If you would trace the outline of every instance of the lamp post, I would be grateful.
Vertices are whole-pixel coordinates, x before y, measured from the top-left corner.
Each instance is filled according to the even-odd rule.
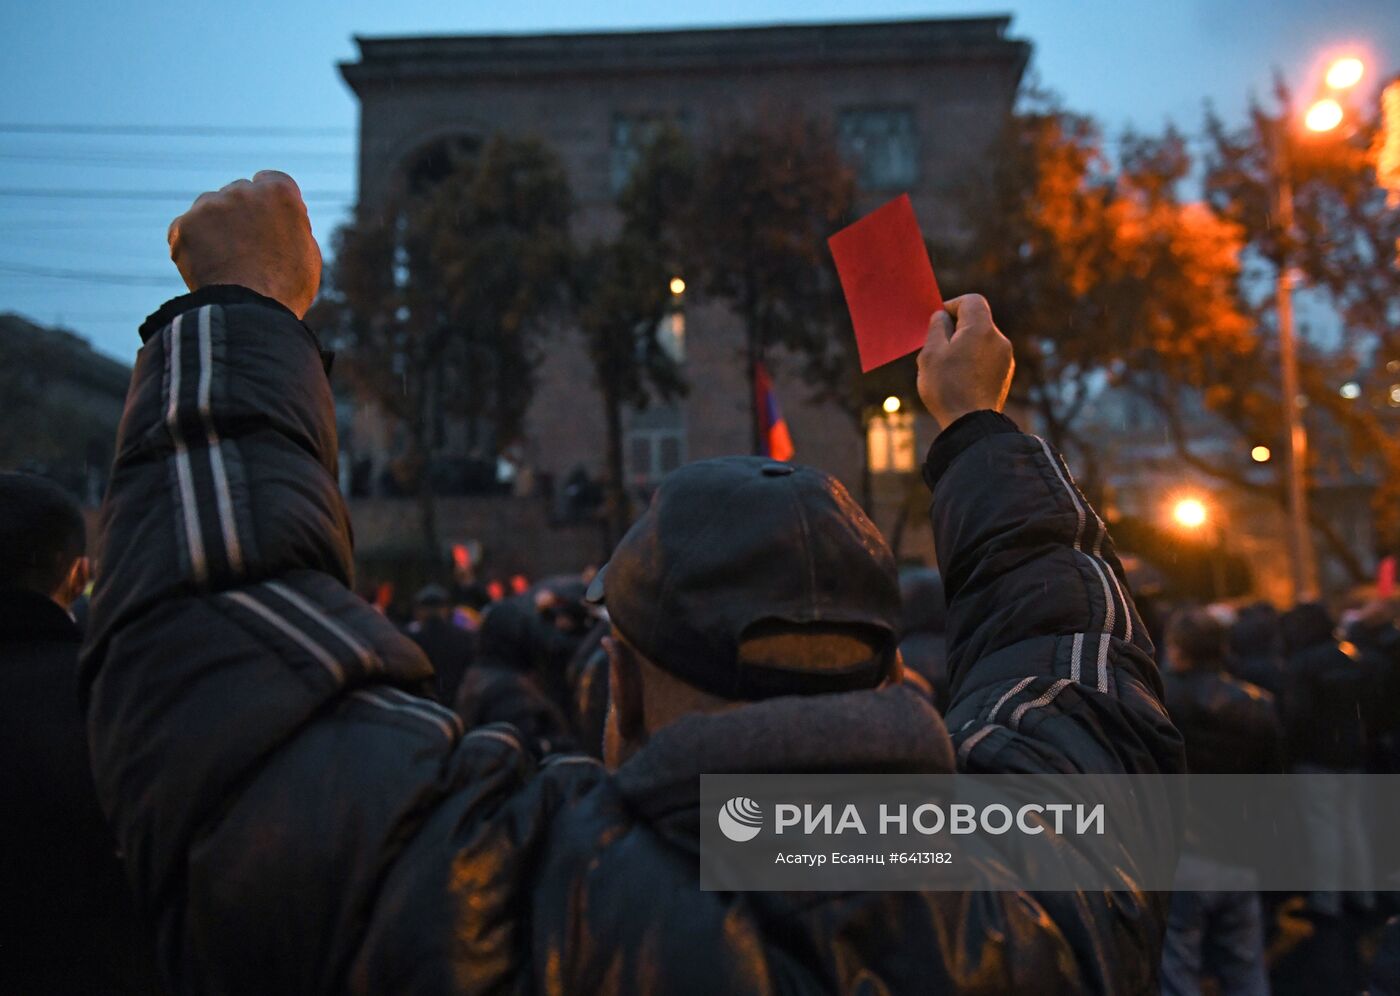
[[[1292,302],[1292,266],[1294,234],[1294,205],[1291,157],[1289,153],[1290,131],[1295,124],[1289,102],[1280,85],[1282,112],[1268,130],[1275,215],[1279,230],[1277,254],[1276,299],[1283,406],[1286,432],[1287,515],[1294,602],[1311,601],[1319,596],[1316,560],[1309,523],[1306,483],[1307,436],[1300,403],[1297,353]],[[1336,95],[1356,85],[1364,74],[1364,64],[1354,56],[1334,60],[1326,75],[1326,93],[1312,103],[1303,119],[1306,129],[1317,134],[1330,132],[1343,122],[1344,113]]]
[[[1276,128],[1274,141],[1275,205],[1280,230],[1276,282],[1276,304],[1281,372],[1282,399],[1285,421],[1288,531],[1294,602],[1312,601],[1317,595],[1316,565],[1308,517],[1308,498],[1306,488],[1307,435],[1299,399],[1299,382],[1291,290],[1291,243],[1294,227],[1292,182],[1284,127]]]

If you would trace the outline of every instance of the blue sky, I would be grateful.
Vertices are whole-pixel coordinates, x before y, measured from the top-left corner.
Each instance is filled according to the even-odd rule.
[[[165,226],[192,194],[269,166],[292,171],[309,195],[313,226],[323,241],[345,215],[354,195],[355,102],[334,67],[354,55],[352,35],[542,31],[875,19],[1010,12],[1014,34],[1035,44],[1034,75],[1073,108],[1098,117],[1110,130],[1158,128],[1169,119],[1194,132],[1209,99],[1229,118],[1238,118],[1250,92],[1267,93],[1275,66],[1300,90],[1306,90],[1328,52],[1359,45],[1386,75],[1400,73],[1400,3],[1395,0],[1157,0],[1072,0],[1005,4],[828,0],[673,0],[668,5],[625,0],[584,4],[552,0],[521,0],[512,4],[407,0],[246,0],[216,4],[206,0],[8,0],[0,4],[0,311],[18,311],[44,323],[62,321],[111,355],[130,360],[139,344],[134,328],[159,302],[183,289],[165,253]],[[132,126],[187,127],[182,133],[131,133]],[[229,134],[232,128],[286,129],[278,134]]]

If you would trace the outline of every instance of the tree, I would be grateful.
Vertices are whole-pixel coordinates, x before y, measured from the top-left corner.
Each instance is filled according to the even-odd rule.
[[[753,403],[756,365],[768,359],[771,348],[779,345],[805,355],[825,353],[835,311],[813,303],[829,301],[834,279],[825,241],[850,215],[854,191],[853,179],[828,132],[814,123],[793,119],[744,122],[714,139],[700,159],[687,253],[707,293],[728,302],[744,325],[753,452],[763,451],[759,418]]]
[[[1171,131],[1158,138],[1126,137],[1117,170],[1104,153],[1101,136],[1091,119],[1065,112],[1039,95],[1015,114],[990,156],[992,169],[969,185],[962,198],[968,231],[936,249],[946,290],[976,289],[995,301],[998,320],[1017,340],[1018,375],[1012,400],[1031,409],[1054,446],[1079,451],[1091,490],[1098,477],[1093,444],[1077,432],[1078,419],[1111,374],[1149,359],[1163,376],[1200,375],[1204,356],[1232,356],[1249,346],[1249,328],[1238,299],[1240,231],[1228,221],[1179,195],[1190,161],[1181,137]]]
[[[450,414],[464,419],[469,450],[482,457],[495,457],[518,433],[532,393],[541,325],[563,299],[569,252],[570,193],[561,163],[542,142],[495,136],[479,149],[454,151],[431,182],[413,183],[374,213],[367,212],[337,233],[329,284],[313,318],[339,352],[353,388],[407,428],[408,440],[405,468],[419,499],[424,558],[430,563],[439,559],[431,462],[439,414]]]
[[[1336,342],[1325,346],[1302,339],[1299,345],[1300,384],[1307,401],[1307,424],[1313,443],[1306,473],[1313,488],[1320,474],[1371,469],[1380,479],[1372,500],[1383,545],[1395,545],[1400,526],[1400,447],[1395,440],[1397,415],[1391,391],[1400,370],[1400,271],[1395,262],[1400,243],[1400,213],[1387,205],[1369,153],[1376,125],[1363,121],[1351,135],[1340,138],[1305,138],[1255,104],[1245,127],[1230,129],[1211,113],[1206,120],[1205,191],[1213,213],[1240,228],[1248,267],[1241,296],[1257,337],[1206,390],[1206,403],[1246,440],[1278,439],[1284,419],[1278,382],[1277,321],[1272,283],[1284,261],[1301,277],[1314,301],[1332,310],[1340,321]],[[1360,583],[1367,572],[1316,502],[1310,504],[1310,523],[1351,578]],[[1201,470],[1227,483],[1285,501],[1282,479],[1259,485],[1234,468],[1196,458],[1180,441],[1177,448]],[[1295,231],[1283,232],[1276,207],[1279,168],[1287,169],[1294,191]],[[1158,398],[1177,437],[1172,398]],[[1339,386],[1349,380],[1357,385],[1355,397],[1340,395]],[[1289,105],[1288,92],[1278,87],[1280,105]]]
[[[622,421],[625,407],[645,408],[654,397],[667,401],[684,392],[685,384],[676,358],[663,347],[657,331],[671,309],[670,279],[681,270],[680,237],[685,225],[694,183],[694,157],[680,133],[670,128],[661,130],[644,149],[630,179],[618,199],[621,226],[614,238],[593,243],[579,253],[574,270],[574,313],[592,363],[604,410],[606,431],[606,546],[611,549],[631,521],[624,476]]]

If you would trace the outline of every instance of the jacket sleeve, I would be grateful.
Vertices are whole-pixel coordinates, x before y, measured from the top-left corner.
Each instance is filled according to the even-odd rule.
[[[1183,742],[1166,714],[1151,644],[1133,604],[1105,526],[1075,485],[1065,465],[1043,440],[1020,432],[1012,421],[994,412],[976,412],[954,423],[934,443],[924,474],[933,491],[932,524],[947,596],[950,703],[946,716],[960,771],[974,773],[1147,775],[1185,772]],[[999,896],[998,914],[1017,924],[1019,902],[1038,906],[1037,929],[1060,937],[1074,963],[1070,973],[1087,992],[1154,992],[1166,919],[1167,895],[1143,891],[1141,869],[1146,860],[1172,867],[1182,807],[1172,804],[1172,786],[1128,797],[1120,783],[1108,782],[1110,818],[1147,852],[1097,841],[1091,849],[1066,840],[1062,861],[1098,867],[1116,884],[1112,891],[1052,892]],[[1045,965],[1046,974],[1069,968]]]
[[[117,459],[103,512],[98,575],[83,663],[97,788],[146,911],[156,921],[162,967],[181,992],[441,992],[463,971],[486,988],[514,975],[519,944],[507,897],[561,783],[532,776],[532,762],[509,727],[464,732],[456,714],[414,694],[432,674],[417,646],[350,592],[351,530],[336,484],[336,439],[331,391],[314,338],[290,313],[259,300],[195,294],[170,306],[139,355],[119,434]]]
[[[924,471],[933,493],[932,524],[948,601],[948,660],[951,696],[947,717],[961,770],[977,772],[1177,773],[1185,770],[1181,739],[1166,714],[1151,641],[1136,610],[1106,526],[1076,486],[1064,463],[1041,438],[1021,433],[1009,418],[989,411],[967,415],[938,437]]]

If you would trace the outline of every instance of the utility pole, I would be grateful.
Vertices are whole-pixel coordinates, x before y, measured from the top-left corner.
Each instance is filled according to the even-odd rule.
[[[1279,231],[1277,258],[1276,299],[1283,405],[1288,442],[1286,463],[1288,527],[1294,603],[1312,601],[1318,597],[1316,564],[1309,521],[1306,482],[1307,438],[1301,407],[1292,301],[1292,250],[1294,235],[1293,190],[1287,131],[1291,117],[1285,98],[1282,115],[1272,124],[1272,140],[1275,205]]]

